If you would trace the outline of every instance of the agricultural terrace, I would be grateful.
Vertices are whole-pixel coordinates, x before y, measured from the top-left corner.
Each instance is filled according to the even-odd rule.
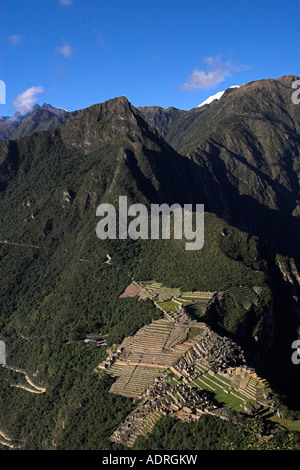
[[[257,376],[255,372],[245,367],[230,368],[214,373],[200,352],[203,346],[201,342],[210,334],[204,328],[199,329],[204,335],[201,341],[200,334],[197,342],[183,354],[175,364],[160,374],[141,396],[141,400],[137,407],[118,427],[109,438],[114,442],[122,444],[128,447],[132,447],[139,436],[146,437],[151,432],[156,421],[162,416],[167,414],[181,420],[189,422],[200,419],[203,414],[207,413],[224,418],[224,406],[241,412],[248,413],[254,412],[264,414],[269,411],[269,402],[267,398],[268,390],[267,384]]]
[[[259,300],[259,296],[261,292],[261,287],[250,287],[234,286],[229,288],[226,292],[231,295],[237,304],[241,306],[247,310],[251,307],[252,304],[257,304]]]
[[[135,292],[139,299],[146,298],[150,298],[160,310],[161,309],[166,317],[171,320],[177,320],[184,312],[183,308],[196,302],[198,306],[202,308],[204,313],[208,303],[216,292],[193,292],[195,291],[183,292],[177,288],[171,288],[163,286],[161,283],[154,281],[150,281],[146,282],[142,281],[136,282],[134,280],[121,296],[124,297],[129,295],[133,296]]]
[[[117,377],[116,381],[112,386],[110,392],[135,398],[139,397],[154,380],[162,373],[171,366],[193,345],[196,340],[188,337],[190,328],[182,324],[176,324],[165,319],[161,319],[153,322],[149,325],[142,328],[132,337],[126,338],[118,348],[118,355],[99,365],[100,369],[106,369],[107,373]],[[199,334],[203,331],[199,328]]]

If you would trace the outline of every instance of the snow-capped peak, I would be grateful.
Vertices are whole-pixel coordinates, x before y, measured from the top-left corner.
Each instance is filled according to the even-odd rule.
[[[204,101],[199,105],[197,106],[200,107],[204,105],[209,104],[213,101],[215,100],[219,100],[222,97],[226,90],[222,91],[221,91],[213,95],[212,95]],[[239,86],[237,85],[233,86],[228,87],[230,88],[239,88]]]

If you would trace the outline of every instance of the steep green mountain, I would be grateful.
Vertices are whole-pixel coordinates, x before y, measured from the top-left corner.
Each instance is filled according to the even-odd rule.
[[[247,348],[250,362],[260,365],[272,385],[277,386],[280,392],[291,394],[297,379],[295,368],[290,362],[291,342],[296,338],[297,316],[293,311],[298,279],[297,269],[290,258],[265,256],[258,239],[223,220],[218,212],[219,203],[213,192],[207,190],[214,187],[213,175],[196,160],[175,150],[145,121],[141,112],[130,104],[125,97],[119,97],[80,111],[61,126],[14,140],[6,140],[0,144],[0,275],[1,279],[0,318],[0,339],[6,343],[7,366],[0,369],[0,429],[16,448],[35,449],[108,449],[118,447],[108,440],[110,433],[135,406],[130,399],[108,393],[113,379],[94,375],[94,369],[105,357],[105,349],[83,343],[84,336],[91,333],[105,335],[108,345],[118,343],[161,314],[151,302],[119,297],[132,279],[145,280],[155,279],[167,286],[191,290],[208,290],[225,292],[208,313],[206,321],[221,333],[228,335]],[[149,208],[151,203],[206,203],[204,248],[198,251],[185,251],[185,240],[99,240],[96,235],[96,209],[100,203],[111,203],[117,206],[119,196],[128,196],[128,204],[135,202],[143,203]],[[234,286],[255,287],[260,292],[258,302],[246,309],[225,293]],[[26,374],[42,391],[31,387],[31,393],[19,386],[27,387]],[[274,308],[276,290],[282,293],[281,303]],[[226,191],[217,180],[219,195]],[[215,212],[210,203],[215,196]],[[110,263],[106,263],[108,253],[111,258]],[[286,308],[284,315],[278,306]]]
[[[82,268],[84,264],[78,264],[78,259],[87,259],[91,262],[86,246],[90,247],[101,265],[110,246],[126,257],[130,257],[126,250],[142,252],[130,262],[138,268],[136,276],[143,279],[161,277],[166,284],[180,285],[186,289],[220,289],[242,282],[264,284],[266,267],[260,259],[255,240],[251,241],[247,235],[228,227],[226,223],[211,214],[206,216],[206,241],[204,249],[198,252],[186,252],[183,240],[139,241],[98,240],[95,233],[96,209],[100,203],[110,202],[117,206],[119,195],[127,195],[129,204],[137,201],[145,204],[166,202],[170,204],[176,202],[183,204],[192,201],[187,190],[189,177],[188,160],[177,153],[150,129],[140,115],[125,98],[117,98],[82,111],[75,117],[59,128],[14,141],[5,141],[0,145],[1,165],[1,219],[0,240],[32,246],[29,250],[2,243],[5,256],[2,266],[6,271],[9,258],[13,264],[16,253],[33,256],[33,260],[45,251],[45,260],[50,256],[64,257],[63,269],[75,257],[75,264]],[[21,269],[17,278],[22,278],[31,264],[28,260],[24,265],[17,265],[7,278],[7,290],[14,293],[20,286],[24,294],[24,278],[21,286],[10,283],[16,269]],[[208,272],[206,267],[214,259],[217,267]],[[129,271],[122,285],[133,274]],[[226,233],[226,242],[221,234],[223,229]],[[180,260],[182,270],[178,271],[177,264]],[[77,285],[72,276],[69,281]],[[40,295],[38,287],[35,292]],[[5,309],[6,299],[3,295]]]

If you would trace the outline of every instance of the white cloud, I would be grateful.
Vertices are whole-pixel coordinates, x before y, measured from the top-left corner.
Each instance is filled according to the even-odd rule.
[[[33,86],[21,93],[15,98],[13,102],[13,106],[16,111],[22,115],[24,115],[31,111],[31,110],[36,103],[37,103],[38,99],[36,95],[44,92],[44,88],[41,86]]]
[[[22,38],[22,36],[17,34],[13,34],[15,35],[10,35],[7,40],[8,40],[8,41],[11,45],[15,46],[19,44]]]
[[[64,6],[67,5],[71,5],[73,2],[73,0],[59,0],[59,3]]]
[[[207,66],[205,70],[200,70],[195,68],[191,75],[188,77],[187,82],[180,87],[185,90],[194,90],[200,88],[210,88],[215,86],[221,82],[225,80],[226,77],[230,76],[232,72],[236,72],[240,71],[246,67],[244,66],[235,66],[229,61],[223,62],[219,56],[215,57],[210,56],[203,59]]]
[[[62,55],[66,58],[70,56],[72,51],[72,49],[70,45],[68,44],[63,44],[62,46],[58,47],[56,47],[56,52]]]

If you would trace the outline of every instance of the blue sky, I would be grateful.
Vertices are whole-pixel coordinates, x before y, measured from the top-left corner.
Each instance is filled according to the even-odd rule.
[[[0,34],[0,79],[6,83],[6,104],[0,104],[0,115],[11,115],[17,110],[24,110],[37,101],[40,105],[44,102],[70,110],[80,109],[124,94],[134,106],[158,105],[165,108],[172,106],[182,109],[190,109],[197,106],[209,96],[234,85],[265,78],[275,78],[291,74],[300,75],[300,0],[221,0],[217,1],[195,0],[0,0],[1,29]]]

